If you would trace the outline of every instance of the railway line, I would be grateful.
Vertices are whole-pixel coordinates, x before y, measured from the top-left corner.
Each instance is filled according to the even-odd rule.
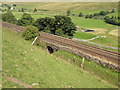
[[[90,54],[90,55],[98,57],[102,59],[106,59],[109,63],[109,61],[115,63],[113,64],[117,64],[118,66],[119,60],[119,56],[120,54],[117,52],[112,51],[104,49],[99,48],[95,46],[92,46],[88,45],[75,41],[71,39],[66,38],[59,36],[51,34],[43,33],[45,32],[40,32],[40,37],[39,37],[40,39],[51,43],[55,43],[55,44],[64,46],[69,47],[73,49],[77,49],[76,50],[84,52]],[[15,26],[17,25],[6,23],[7,22],[3,22],[1,23],[0,24],[3,26],[16,31],[18,32],[22,32],[24,29],[24,27],[20,26]]]
[[[2,23],[0,21],[0,24],[2,24],[2,27],[3,26],[16,31],[17,32],[22,32],[25,28],[26,27],[20,26],[16,26],[15,24],[5,23],[7,22],[2,22]]]
[[[110,54],[114,55],[113,54],[118,57],[119,54],[120,56],[120,54],[116,53],[118,52],[110,51],[105,49],[97,48],[97,47],[84,44],[70,39],[64,38],[60,36],[53,35],[51,34],[52,37],[49,36],[51,35],[43,32],[39,32],[41,33],[41,36],[47,36],[51,38],[52,39],[56,39],[57,37],[58,40],[61,39],[60,41],[67,41],[67,42],[75,45],[82,46],[87,48],[96,49],[94,50],[104,51],[105,52],[106,50],[106,53]]]
[[[110,52],[108,51],[107,53],[106,49],[104,52],[104,49],[100,49],[98,50],[100,51],[96,50],[96,48],[88,46],[84,45],[86,44],[81,44],[81,42],[78,46],[78,44],[75,43],[77,42],[70,40],[70,42],[68,38],[68,42],[66,39],[66,43],[63,39],[62,41],[61,39],[56,37],[52,35],[53,36],[48,35],[47,33],[47,36],[45,32],[44,35],[42,31],[41,34],[42,32],[41,37],[40,35],[41,40],[53,43],[60,45],[69,47],[73,49],[77,49],[76,50],[84,52],[93,55],[91,56],[96,56],[102,59],[102,58],[112,62],[118,64],[118,54],[116,52],[112,53],[111,54],[111,50]],[[79,43],[78,41],[77,43]]]

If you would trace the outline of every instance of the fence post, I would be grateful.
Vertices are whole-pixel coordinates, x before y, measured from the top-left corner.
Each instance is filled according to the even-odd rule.
[[[37,36],[32,43],[32,46],[34,44],[38,37],[39,36]]]
[[[83,57],[82,62],[80,66],[83,68],[84,61],[85,57],[84,59]]]

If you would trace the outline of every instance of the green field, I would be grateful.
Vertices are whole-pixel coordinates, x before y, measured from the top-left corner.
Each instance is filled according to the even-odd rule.
[[[90,39],[97,36],[97,35],[90,34],[88,33],[80,32],[76,32],[74,35],[75,38],[82,39]]]
[[[104,20],[88,19],[87,19],[76,17],[74,18],[73,16],[72,20],[75,24],[83,28],[83,27],[86,28],[105,28],[106,29],[115,28],[116,26],[105,23]]]
[[[48,88],[55,88],[53,87],[60,88],[65,88],[63,87],[72,88],[72,87],[79,88],[104,88],[115,87],[110,84],[105,82],[98,78],[82,70],[78,67],[71,64],[72,63],[67,62],[60,58],[58,58],[53,55],[51,55],[44,50],[38,47],[34,46],[32,46],[30,42],[23,40],[23,37],[22,39],[21,34],[16,33],[5,28],[3,28],[3,42],[2,40],[3,46],[2,50],[3,56],[2,55],[3,65],[3,72],[14,77],[15,78],[19,79],[24,82],[31,85],[34,83],[38,83],[40,85],[36,86],[32,86],[34,87],[38,87],[43,88],[47,87]],[[13,86],[19,87],[19,85],[14,84],[9,81],[4,81],[7,79],[3,78],[3,86],[4,88],[9,87],[15,87]],[[107,75],[111,75],[114,76],[114,79],[116,82],[115,78],[117,78],[117,73],[112,72],[106,69],[107,70],[109,74]],[[111,79],[113,79],[112,77]]]
[[[109,33],[114,30],[117,30],[116,27],[117,29],[117,26],[108,24],[103,21],[104,20],[89,19],[80,18],[76,17],[72,17],[72,20],[75,24],[76,25],[80,27],[80,30],[79,28],[75,34],[74,33],[74,38],[83,39],[90,39],[97,36],[106,36],[106,38],[99,38],[91,41],[99,44],[111,46],[118,47],[118,37],[114,35],[110,35]],[[91,33],[87,32],[81,32],[81,30],[87,30],[90,29],[95,30],[95,32],[89,32]]]
[[[40,13],[36,13],[28,12],[24,12],[25,13],[31,14],[31,16],[35,19],[37,19],[41,17],[41,18],[46,17],[54,17],[52,15],[48,15],[44,14],[46,15]],[[14,12],[13,13],[17,19],[20,19],[22,17],[23,13],[23,12]]]

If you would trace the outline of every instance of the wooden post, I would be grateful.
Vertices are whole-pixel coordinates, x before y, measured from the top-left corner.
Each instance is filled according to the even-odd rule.
[[[83,67],[85,57],[84,59],[83,57],[82,62],[80,66]]]
[[[32,46],[34,44],[38,37],[39,36],[37,36],[32,43]]]

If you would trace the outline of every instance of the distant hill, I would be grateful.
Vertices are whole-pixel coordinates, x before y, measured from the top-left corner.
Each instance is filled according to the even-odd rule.
[[[24,7],[22,8],[33,9],[35,8],[40,9],[44,9],[62,11],[70,10],[74,10],[89,9],[94,9],[92,10],[99,9],[107,9],[107,10],[115,8],[117,9],[118,7],[118,3],[116,2],[15,2],[17,3],[13,2],[10,2],[6,4],[12,5],[13,4],[17,4],[17,8],[21,8]]]

